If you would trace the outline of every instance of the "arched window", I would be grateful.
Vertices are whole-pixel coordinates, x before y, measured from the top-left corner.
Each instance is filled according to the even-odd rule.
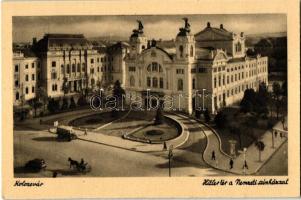
[[[159,72],[163,72],[163,69],[161,65],[159,63]]]
[[[154,62],[152,64],[152,72],[157,72],[158,70],[158,63]]]
[[[183,80],[182,79],[178,79],[178,91],[183,91]]]
[[[153,77],[153,87],[156,88],[158,87],[158,79],[155,77]]]
[[[193,46],[191,46],[190,49],[190,57],[193,57],[194,55],[193,50],[194,52]]]
[[[150,72],[151,72],[151,64],[149,64],[147,68],[147,71]]]
[[[19,100],[19,92],[17,92],[16,95],[16,100]]]
[[[74,62],[72,65],[72,72],[74,73],[76,70]]]
[[[184,50],[182,45],[180,45],[179,48],[180,53],[180,57],[183,57],[183,50]]]
[[[134,76],[131,76],[130,79],[130,86],[133,87],[135,86],[135,80]]]

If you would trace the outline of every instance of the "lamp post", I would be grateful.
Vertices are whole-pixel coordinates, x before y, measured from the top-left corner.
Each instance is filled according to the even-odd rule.
[[[204,105],[204,94],[206,89],[203,89],[202,92],[203,92],[202,95],[202,102],[203,112],[205,110]]]

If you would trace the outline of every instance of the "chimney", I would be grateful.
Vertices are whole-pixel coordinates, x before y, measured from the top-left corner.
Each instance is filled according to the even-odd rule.
[[[223,24],[220,24],[220,29],[224,29],[223,26]]]
[[[207,22],[207,27],[210,28],[211,27],[210,22]]]

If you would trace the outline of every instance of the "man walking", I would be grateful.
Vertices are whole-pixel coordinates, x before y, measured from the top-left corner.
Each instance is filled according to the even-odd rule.
[[[232,169],[234,164],[234,162],[232,158],[231,158],[229,163],[230,167],[230,169]]]
[[[214,149],[212,152],[211,160],[216,160],[215,153]]]

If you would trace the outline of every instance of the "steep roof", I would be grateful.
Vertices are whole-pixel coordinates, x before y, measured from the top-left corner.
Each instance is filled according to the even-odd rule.
[[[195,34],[195,36],[199,41],[206,40],[232,40],[232,35],[235,33],[230,32],[223,28],[224,27],[218,28],[212,27],[209,25],[201,31]]]
[[[44,37],[35,44],[35,48],[39,51],[45,51],[50,50],[48,49],[52,47],[65,48],[76,48],[83,49],[92,48],[92,46],[91,42],[86,39],[83,34],[64,34],[58,33],[60,34],[45,34]]]

